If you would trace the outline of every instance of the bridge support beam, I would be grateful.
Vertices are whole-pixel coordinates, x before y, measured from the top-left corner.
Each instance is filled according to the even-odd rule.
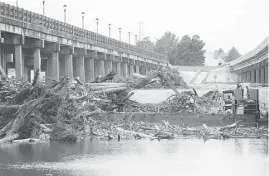
[[[265,84],[268,84],[268,66],[269,65],[265,66]]]
[[[59,53],[57,52],[53,52],[49,59],[51,59],[51,65],[52,63],[51,68],[52,68],[51,73],[52,73],[51,77],[56,80],[58,81],[59,79]]]
[[[34,51],[34,71],[39,70],[41,73],[41,59],[40,52],[40,48],[35,48]]]
[[[263,66],[260,70],[260,81],[263,85],[265,82],[265,69]]]
[[[258,68],[256,71],[256,83],[260,83],[260,70]]]
[[[123,63],[123,77],[126,78],[128,77],[128,64],[127,63]]]
[[[247,82],[250,83],[251,81],[251,72],[249,70],[247,73]]]
[[[137,64],[135,67],[136,67],[136,73],[140,74],[140,68]]]
[[[66,58],[64,57],[60,57],[59,60],[59,76],[62,77],[66,76],[65,73],[65,66]]]
[[[117,63],[117,74],[119,77],[123,77],[122,76],[121,72],[122,74],[121,67],[121,62],[117,62],[116,65]]]
[[[243,82],[247,82],[247,72],[243,72]]]
[[[24,70],[23,60],[22,53],[22,45],[15,45],[15,68],[16,76],[16,80],[20,80],[22,77]]]
[[[97,75],[95,76],[104,76],[105,75],[104,60],[97,60],[97,72],[96,70]]]
[[[134,72],[134,65],[130,65],[130,76],[132,76]]]
[[[106,60],[105,63],[105,74],[106,74],[112,71],[112,60]]]
[[[84,56],[79,56],[81,57],[76,58],[76,75],[78,76],[80,80],[84,82],[85,80],[85,71],[84,60]]]
[[[85,78],[86,82],[90,82],[94,80],[95,77],[94,76],[95,71],[94,70],[94,58],[86,58],[85,61]]]
[[[255,73],[256,73],[253,69],[251,72],[251,83],[255,83],[256,76]]]
[[[65,66],[64,71],[65,69],[65,76],[66,76],[72,79],[73,77],[73,56],[72,54],[69,54],[65,55],[65,59],[64,57],[65,61],[64,62]]]

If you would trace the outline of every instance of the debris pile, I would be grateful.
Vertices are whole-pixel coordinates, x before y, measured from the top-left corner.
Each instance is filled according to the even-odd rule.
[[[182,76],[180,74],[176,69],[172,69],[168,67],[164,68],[160,68],[156,70],[152,70],[145,76],[135,73],[129,77],[125,79],[120,77],[116,77],[113,82],[122,83],[126,83],[128,87],[134,88],[138,88],[139,87],[135,87],[138,85],[142,85],[139,88],[148,89],[165,88],[170,87],[169,84],[172,85],[177,88],[181,88],[186,89],[190,88],[184,80]],[[147,84],[144,83],[149,83]]]
[[[186,86],[183,80],[173,78],[173,75],[163,70],[159,70],[149,76],[132,83],[108,83],[103,81],[112,80],[115,75],[113,71],[102,77],[98,77],[91,83],[83,83],[77,77],[73,80],[65,77],[58,81],[47,78],[43,80],[39,80],[39,71],[36,71],[32,84],[22,80],[18,81],[6,78],[5,75],[1,74],[0,81],[0,96],[1,100],[0,109],[0,144],[8,142],[30,139],[47,139],[68,142],[75,142],[82,135],[89,135],[107,139],[135,138],[165,139],[169,139],[184,135],[192,135],[201,136],[209,134],[213,134],[218,137],[225,136],[233,137],[230,130],[238,127],[238,123],[218,130],[207,128],[195,129],[187,127],[172,125],[165,121],[162,123],[154,123],[136,122],[131,119],[133,112],[168,112],[197,113],[224,113],[219,111],[218,104],[218,99],[219,95],[217,91],[210,91],[202,97],[198,96],[195,89],[191,91],[184,91],[180,93],[175,89],[176,84]],[[160,104],[140,104],[128,99],[134,94],[133,90],[139,89],[148,85],[158,80],[163,85],[169,86],[176,94],[170,97],[164,102]],[[103,112],[126,112],[124,117],[108,118]],[[256,137],[268,136],[268,131],[264,129],[254,132]],[[236,134],[242,135],[244,131],[238,130]],[[249,130],[247,134],[249,137]]]

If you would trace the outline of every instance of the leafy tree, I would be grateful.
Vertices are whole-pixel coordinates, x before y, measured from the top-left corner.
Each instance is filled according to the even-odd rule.
[[[178,39],[174,33],[169,32],[165,32],[165,33],[158,41],[157,39],[156,46],[156,51],[163,54],[167,55],[168,58],[170,63],[175,64],[176,56],[177,47]]]
[[[229,62],[236,59],[242,55],[237,51],[238,50],[234,47],[232,47],[229,51],[227,56],[225,60],[227,62]]]
[[[154,48],[156,48],[154,43],[151,41],[149,37],[147,37],[143,38],[141,41],[137,41],[136,46],[140,48],[149,50],[153,51],[157,50]]]
[[[177,65],[196,66],[200,66],[204,65],[205,60],[204,53],[205,55],[205,50],[203,49],[205,44],[200,38],[198,35],[195,35],[191,38],[190,36],[186,35],[185,36],[184,35],[178,44],[177,43],[177,48],[175,64]]]

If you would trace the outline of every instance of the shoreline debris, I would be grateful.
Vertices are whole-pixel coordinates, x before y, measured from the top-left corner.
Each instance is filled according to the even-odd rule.
[[[172,139],[185,135],[194,136],[202,136],[219,138],[242,137],[242,136],[249,137],[268,138],[268,130],[264,129],[256,128],[251,131],[239,127],[237,122],[228,126],[223,127],[218,130],[208,127],[192,128],[175,125],[171,125],[166,121],[159,123],[136,122],[131,120],[132,112],[165,112],[170,113],[174,112],[191,113],[203,113],[218,114],[226,112],[219,108],[219,91],[211,91],[201,97],[199,97],[195,89],[189,91],[177,92],[176,87],[181,86],[186,88],[187,86],[182,77],[176,77],[174,72],[167,68],[151,72],[149,76],[140,78],[137,74],[135,80],[124,83],[109,83],[104,81],[111,81],[116,74],[112,71],[103,77],[98,77],[91,83],[83,83],[76,77],[73,81],[66,76],[58,81],[47,78],[44,80],[39,80],[39,69],[35,73],[34,81],[30,84],[24,80],[16,81],[8,78],[1,72],[0,83],[0,144],[16,141],[39,141],[33,139],[47,139],[65,142],[74,142],[78,140],[80,136],[94,136],[101,139],[111,140],[116,139],[120,140],[127,139],[138,139],[145,138],[153,140]],[[134,93],[133,91],[152,84],[153,83],[159,86],[168,87],[174,90],[176,94],[160,104],[142,104],[129,99]],[[102,112],[125,112],[125,116],[110,119],[100,113]]]

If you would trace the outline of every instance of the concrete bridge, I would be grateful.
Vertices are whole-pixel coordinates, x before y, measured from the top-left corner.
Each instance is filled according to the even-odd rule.
[[[239,82],[258,83],[263,84],[267,84],[268,86],[268,37],[261,42],[256,48],[244,55],[235,60],[230,62],[229,64],[232,72],[237,74],[237,81]]]
[[[7,73],[9,68],[15,68],[15,73],[16,79],[20,79],[24,76],[30,81],[30,71],[40,69],[47,76],[57,80],[62,76],[75,77],[79,76],[82,81],[88,82],[93,80],[96,76],[103,75],[113,70],[117,72],[119,76],[126,77],[134,72],[142,74],[146,74],[151,69],[155,69],[159,66],[166,66],[168,62],[166,56],[146,50],[137,47],[93,32],[32,12],[24,9],[0,2],[0,64]]]

